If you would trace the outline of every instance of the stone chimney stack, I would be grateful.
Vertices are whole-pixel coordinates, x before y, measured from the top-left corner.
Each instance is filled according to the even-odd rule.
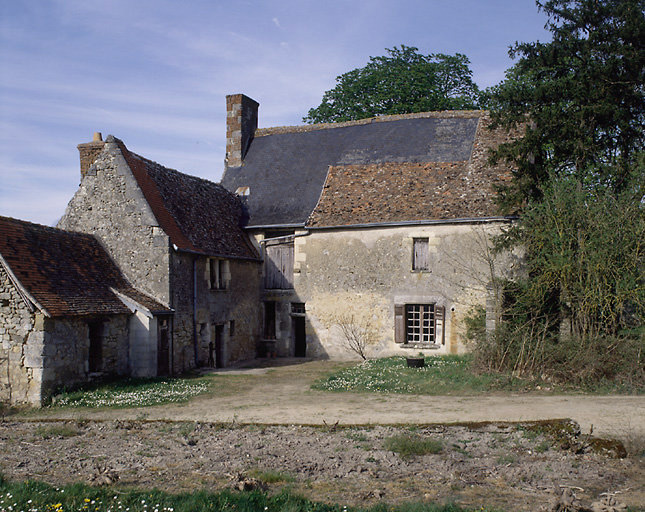
[[[251,143],[258,125],[258,111],[259,103],[252,99],[242,94],[226,95],[227,114],[226,137],[226,167],[237,167],[241,166]]]
[[[94,162],[103,148],[105,144],[102,139],[102,134],[99,132],[95,132],[93,138],[92,142],[79,144],[77,147],[80,154],[80,163],[81,179],[83,179],[87,174],[90,167]]]

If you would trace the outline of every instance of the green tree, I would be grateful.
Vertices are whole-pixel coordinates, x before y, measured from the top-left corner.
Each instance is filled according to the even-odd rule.
[[[501,247],[521,247],[525,253],[526,277],[507,284],[501,324],[493,338],[480,343],[479,355],[485,366],[509,369],[517,372],[588,383],[609,379],[624,379],[641,387],[645,381],[642,362],[643,334],[642,321],[645,310],[644,264],[645,210],[642,199],[645,192],[644,140],[645,102],[645,29],[644,0],[537,0],[537,7],[547,15],[547,27],[553,36],[551,42],[515,43],[509,54],[518,59],[501,84],[486,92],[483,99],[491,110],[493,127],[520,128],[522,136],[499,147],[492,160],[506,159],[515,169],[511,184],[501,191],[502,207],[520,213],[520,218],[501,239]]]
[[[525,135],[515,142],[502,145],[494,157],[512,162],[516,170],[513,182],[502,194],[502,204],[508,209],[516,208],[528,199],[540,199],[543,185],[553,177],[572,176],[584,188],[606,187],[616,192],[623,190],[633,181],[639,155],[643,150],[643,131],[645,99],[645,0],[546,0],[535,3],[549,17],[546,26],[553,36],[550,42],[515,43],[508,54],[519,61],[507,72],[505,81],[484,93],[484,100],[491,109],[494,126],[514,127],[525,125]]]
[[[436,54],[423,55],[418,52],[418,48],[401,45],[401,48],[386,49],[388,56],[370,57],[370,62],[364,67],[347,72],[336,79],[337,85],[324,94],[321,104],[317,107],[310,109],[303,121],[308,123],[339,122],[391,114],[399,114],[437,110],[457,110],[478,108],[479,92],[477,85],[472,81],[472,72],[469,67],[470,62],[466,56],[458,53],[454,55]]]

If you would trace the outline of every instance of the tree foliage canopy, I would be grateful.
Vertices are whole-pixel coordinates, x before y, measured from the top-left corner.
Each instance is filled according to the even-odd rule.
[[[339,122],[360,119],[382,115],[410,113],[437,110],[456,110],[477,108],[479,100],[479,89],[473,81],[468,58],[462,54],[448,55],[439,53],[426,55],[418,54],[418,48],[402,45],[398,48],[386,49],[388,56],[370,57],[370,62],[364,67],[347,72],[336,79],[337,85],[325,93],[321,103],[318,107],[310,109],[303,121],[308,123]]]
[[[502,146],[495,157],[510,160],[517,169],[512,186],[506,191],[504,204],[508,207],[519,206],[524,200],[542,197],[541,185],[554,177],[573,176],[582,187],[607,187],[616,192],[623,190],[636,178],[637,161],[643,149],[643,124],[645,120],[645,2],[641,0],[537,0],[537,6],[549,16],[546,26],[552,34],[552,42],[516,43],[508,53],[519,61],[507,72],[505,81],[487,91],[484,96],[496,125],[511,127],[526,123],[526,134],[521,140]]]
[[[620,379],[642,387],[645,382],[642,360],[643,320],[645,313],[645,290],[643,283],[645,224],[645,154],[644,149],[645,96],[645,0],[537,0],[537,7],[546,13],[551,42],[516,43],[511,49],[510,56],[519,58],[502,83],[485,92],[484,100],[491,109],[493,127],[524,128],[523,137],[500,146],[492,160],[506,159],[515,169],[513,179],[502,195],[502,205],[509,211],[520,211],[520,219],[501,237],[502,247],[520,247],[524,250],[525,277],[507,285],[504,304],[498,304],[501,323],[492,343],[483,343],[486,364],[521,372],[572,380]]]

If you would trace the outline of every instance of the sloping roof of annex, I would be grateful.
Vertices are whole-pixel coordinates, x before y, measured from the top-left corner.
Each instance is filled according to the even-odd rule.
[[[126,314],[131,312],[120,298],[119,293],[154,313],[169,313],[173,311],[131,286],[94,236],[62,230],[8,217],[0,217],[0,263],[14,283],[33,305],[50,317],[116,314]]]

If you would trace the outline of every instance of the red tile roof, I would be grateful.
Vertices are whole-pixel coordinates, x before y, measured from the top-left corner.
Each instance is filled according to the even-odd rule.
[[[319,202],[308,221],[307,227],[323,227],[378,223],[471,218],[491,217],[498,214],[493,200],[495,184],[501,184],[507,176],[498,174],[486,175],[481,169],[476,173],[468,173],[468,161],[443,163],[389,163],[365,165],[334,166],[330,168]]]
[[[15,219],[0,216],[0,255],[11,273],[23,288],[44,312],[52,317],[112,314],[123,314],[131,312],[114,293],[113,289],[155,312],[172,312],[148,296],[134,289],[127,281],[96,239],[91,235],[70,232]]]
[[[120,149],[154,214],[161,227],[179,249],[201,253],[206,255],[237,259],[259,259],[258,254],[251,244],[242,227],[244,223],[244,208],[239,198],[216,183],[169,169],[129,151],[121,140],[116,139]]]
[[[312,228],[364,224],[466,219],[493,217],[500,216],[495,201],[497,187],[511,179],[511,168],[503,162],[491,165],[488,159],[490,149],[517,136],[517,132],[507,133],[500,129],[490,131],[488,113],[481,112],[472,147],[466,158],[438,161],[399,161],[363,163],[330,166],[319,200],[307,222],[307,226]]]

